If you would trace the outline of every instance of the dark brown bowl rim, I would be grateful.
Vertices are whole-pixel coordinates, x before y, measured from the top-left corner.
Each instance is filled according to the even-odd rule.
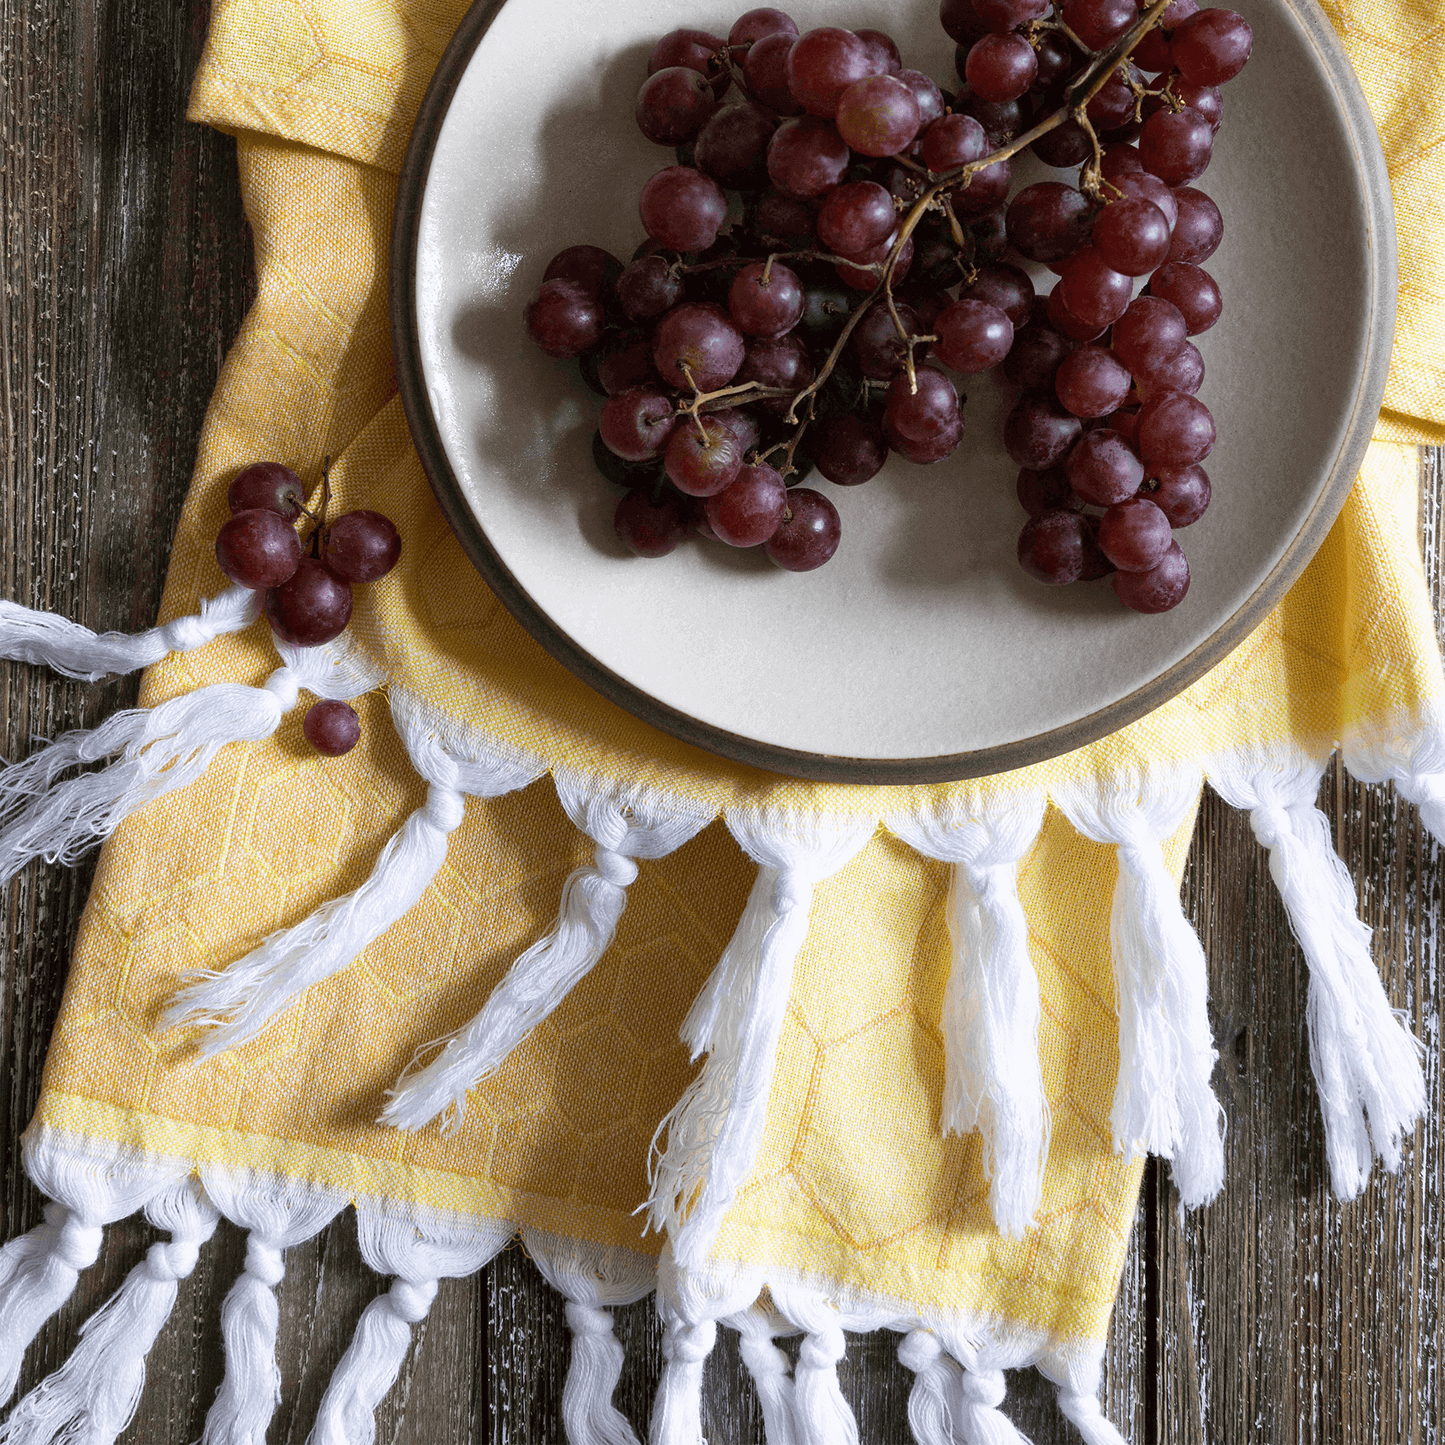
[[[735,762],[812,781],[867,785],[925,784],[981,777],[1044,762],[1115,732],[1176,696],[1239,645],[1279,602],[1319,548],[1346,500],[1369,442],[1383,396],[1394,329],[1396,290],[1396,238],[1387,172],[1372,116],[1344,50],[1316,4],[1302,0],[1281,0],[1309,37],[1335,93],[1356,152],[1370,215],[1372,267],[1367,353],[1343,442],[1316,504],[1274,568],[1234,614],[1191,652],[1142,687],[1084,717],[1027,738],[956,754],[916,758],[862,758],[805,752],[760,741],[707,724],[661,702],[597,661],[539,607],[490,543],[469,507],[448,459],[424,385],[416,311],[416,260],[422,205],[435,146],[455,92],[485,31],[505,0],[476,0],[452,37],[420,107],[399,178],[391,239],[389,309],[397,382],[408,425],[426,476],[446,519],[473,565],[519,623],[558,661],[611,702],[664,733]]]

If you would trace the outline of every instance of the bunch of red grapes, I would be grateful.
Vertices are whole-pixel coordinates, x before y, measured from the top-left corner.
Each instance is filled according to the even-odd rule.
[[[301,479],[291,468],[276,462],[257,462],[240,471],[227,490],[231,516],[219,529],[214,550],[222,572],[234,583],[264,593],[263,610],[275,634],[292,645],[312,647],[331,641],[345,629],[352,611],[352,584],[375,581],[395,567],[402,543],[390,519],[375,511],[359,510],[326,520],[329,480],[323,490],[322,510],[309,538],[309,552],[294,524],[306,513]],[[360,720],[346,703],[325,699],[309,708],[302,727],[315,750],[332,757],[345,753],[360,739]]]
[[[525,312],[529,335],[548,356],[577,358],[587,383],[606,397],[592,449],[600,472],[626,490],[615,511],[618,537],[638,555],[663,556],[691,532],[736,546],[760,546],[784,569],[812,570],[835,554],[841,530],[837,508],[820,491],[799,485],[814,471],[837,486],[856,486],[876,476],[890,451],[918,464],[940,461],[960,445],[964,421],[957,377],[989,371],[1023,393],[1005,423],[1004,446],[1019,468],[1017,494],[1029,517],[1017,544],[1024,571],[1052,585],[1109,576],[1120,601],[1139,612],[1164,612],[1184,598],[1190,574],[1173,530],[1198,520],[1211,495],[1202,463],[1216,439],[1210,411],[1197,399],[1204,363],[1190,339],[1219,319],[1220,290],[1201,266],[1223,239],[1220,211],[1194,183],[1208,166],[1223,110],[1219,86],[1243,69],[1253,39],[1240,15],[1182,0],[1141,8],[1124,0],[941,0],[941,24],[956,44],[961,89],[952,94],[904,64],[888,35],[826,27],[804,32],[781,10],[749,10],[725,37],[678,29],[656,43],[635,107],[638,127],[677,156],[643,186],[638,207],[647,238],[626,265],[596,246],[572,246],[553,259]],[[1077,184],[1047,180],[1013,192],[1013,156],[1027,148],[1052,168],[1080,167]],[[1042,296],[1022,261],[1059,278]]]

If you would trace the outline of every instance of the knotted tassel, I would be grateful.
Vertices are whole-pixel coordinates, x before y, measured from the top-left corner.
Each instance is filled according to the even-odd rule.
[[[1383,733],[1344,735],[1340,745],[1341,757],[1349,771],[1360,781],[1375,783],[1391,780],[1400,794],[1419,809],[1422,822],[1439,843],[1445,846],[1445,718],[1438,713],[1426,713],[1401,724],[1397,729]]]
[[[429,785],[427,798],[383,848],[367,881],[352,893],[327,902],[299,924],[269,936],[259,948],[218,971],[200,970],[185,976],[197,980],[178,992],[164,1015],[165,1027],[199,1024],[212,1026],[196,1047],[206,1058],[258,1036],[306,990],[346,969],[366,948],[409,912],[426,892],[445,860],[450,836],[464,818],[464,795],[495,797],[524,786],[541,773],[540,764],[501,752],[483,757],[473,750],[458,757],[427,717],[396,696],[392,700],[395,721],[413,764]]]
[[[958,1376],[953,1414],[957,1437],[962,1445],[1028,1445],[1028,1441],[999,1409],[1006,1395],[1005,1379],[1001,1368],[964,1367]]]
[[[533,1230],[523,1230],[525,1248],[549,1284],[567,1300],[566,1317],[572,1335],[570,1360],[561,1402],[563,1421],[569,1445],[637,1445],[637,1438],[628,1422],[612,1402],[626,1356],[614,1333],[610,1309],[643,1298],[656,1284],[655,1262],[626,1250],[607,1248]]]
[[[1391,1173],[1399,1168],[1402,1137],[1413,1129],[1427,1103],[1418,1042],[1391,1007],[1372,958],[1370,930],[1357,917],[1353,882],[1333,847],[1327,818],[1315,805],[1324,765],[1305,756],[1269,759],[1227,758],[1209,766],[1210,781],[1230,805],[1247,810],[1257,839],[1269,852],[1270,870],[1309,968],[1308,1021],[1312,1067],[1326,1128],[1326,1148],[1334,1191],[1344,1200],[1358,1196],[1368,1177],[1374,1152]]]
[[[459,1125],[468,1092],[502,1065],[509,1054],[550,1014],[599,961],[611,941],[626,904],[627,888],[637,875],[636,859],[663,858],[694,836],[710,820],[707,810],[631,790],[600,793],[596,779],[560,772],[555,779],[561,804],[575,825],[596,843],[593,862],[571,873],[564,885],[558,918],[549,933],[519,956],[477,1015],[449,1038],[435,1060],[400,1080],[383,1111],[382,1122],[404,1129],[419,1129],[441,1114],[445,1129]]]
[[[179,617],[166,624],[135,634],[108,632],[100,634],[56,614],[32,610],[8,601],[0,601],[0,657],[45,665],[62,674],[83,681],[95,681],[106,676],[126,674],[157,663],[171,653],[197,649],[217,637],[246,629],[260,613],[261,593],[237,585],[211,599],[202,599],[199,614]]]
[[[1044,812],[1043,796],[1023,794],[971,808],[961,799],[947,815],[890,818],[888,827],[921,854],[955,864],[947,908],[954,958],[944,998],[942,1019],[945,1048],[942,1130],[963,1135],[978,1129],[983,1143],[982,1168],[990,1184],[990,1207],[996,1225],[1005,1236],[1020,1237],[1031,1227],[1040,1202],[1051,1125],[1039,1058],[1040,993],[1028,946],[1028,926],[1016,889],[1017,863],[1037,836]]]
[[[701,1418],[701,1387],[705,1362],[716,1341],[717,1321],[747,1308],[762,1290],[757,1276],[741,1270],[733,1278],[721,1282],[709,1280],[706,1290],[675,1260],[670,1241],[658,1257],[657,1308],[664,1327],[662,1346],[663,1365],[656,1393],[649,1431],[649,1445],[706,1445]]]
[[[303,1184],[244,1173],[233,1174],[206,1167],[202,1172],[203,1187],[224,1216],[248,1230],[244,1270],[224,1299],[221,1312],[221,1330],[225,1359],[224,1377],[205,1421],[201,1445],[264,1445],[268,1424],[280,1399],[280,1373],[275,1356],[279,1311],[274,1291],[284,1276],[283,1250],[313,1236],[338,1213],[345,1200],[307,1190]]]
[[[1148,1151],[1169,1159],[1183,1203],[1191,1208],[1215,1197],[1223,1183],[1222,1111],[1209,1084],[1216,1056],[1207,1009],[1207,962],[1196,934],[1182,912],[1178,889],[1166,868],[1160,844],[1178,832],[1196,802],[1201,782],[1198,772],[1181,767],[1170,774],[1120,775],[1063,792],[1055,799],[1075,827],[1092,841],[1116,844],[1119,870],[1110,923],[1119,1024],[1120,1062],[1112,1114],[1115,1147],[1128,1152]]]
[[[53,1201],[44,1207],[45,1224],[9,1242],[0,1253],[0,1390],[6,1400],[13,1393],[27,1345],[73,1292],[80,1272],[96,1262],[103,1239],[103,1226]]]
[[[406,1220],[374,1212],[366,1200],[357,1201],[357,1223],[362,1255],[368,1265],[380,1273],[397,1276],[390,1288],[364,1308],[351,1343],[337,1364],[320,1404],[308,1445],[372,1445],[376,1432],[375,1411],[398,1378],[412,1339],[412,1326],[424,1319],[438,1291],[438,1280],[472,1275],[498,1254],[511,1237],[511,1226],[500,1222],[466,1230],[421,1219]]]
[[[1057,1397],[1061,1412],[1077,1427],[1086,1445],[1125,1445],[1122,1435],[1103,1414],[1097,1393],[1078,1390],[1066,1386],[1059,1389]]]
[[[776,1334],[793,1332],[791,1326],[756,1303],[752,1308],[726,1318],[723,1323],[738,1331],[740,1353],[757,1390],[763,1420],[766,1445],[799,1445],[794,1381],[788,1356],[772,1342]]]
[[[106,1304],[81,1327],[79,1343],[64,1365],[23,1398],[0,1430],[0,1441],[7,1445],[50,1445],[54,1442],[83,1440],[88,1445],[111,1445],[134,1417],[144,1383],[146,1355],[175,1306],[179,1281],[194,1271],[200,1248],[213,1234],[219,1216],[191,1178],[166,1190],[146,1206],[146,1215],[155,1226],[171,1233],[170,1243],[155,1243]]]
[[[775,1279],[770,1282],[770,1292],[777,1310],[804,1333],[794,1374],[794,1397],[796,1436],[799,1445],[859,1445],[857,1421],[840,1388],[836,1366],[846,1353],[845,1326],[853,1323],[833,1303],[806,1286]]]
[[[33,1123],[23,1138],[25,1170],[38,1189],[52,1201],[45,1206],[45,1222],[0,1248],[0,1404],[12,1395],[23,1361],[24,1351],[41,1327],[71,1296],[80,1273],[97,1259],[105,1225],[135,1212],[181,1177],[180,1166],[168,1170],[146,1156],[124,1153],[97,1159],[86,1155],[73,1136]]]
[[[907,1406],[909,1424],[916,1445],[954,1445],[952,1400],[957,1397],[961,1367],[947,1354],[934,1334],[927,1329],[915,1329],[903,1336],[897,1351],[899,1361],[915,1375]]]
[[[763,871],[739,928],[756,934],[758,890],[770,890],[772,919],[751,953],[730,944],[717,968],[730,979],[728,990],[706,986],[712,1005],[712,1035],[691,1040],[708,1051],[707,1062],[658,1130],[667,1137],[665,1149],[654,1159],[649,1215],[652,1226],[667,1232],[680,1265],[700,1264],[739,1188],[753,1165],[761,1140],[781,1029],[791,992],[793,968],[805,940],[813,888],[845,865],[866,843],[876,829],[876,821],[768,811],[729,813],[728,828]]]
[[[120,712],[92,732],[70,732],[25,760],[0,772],[0,884],[36,857],[72,863],[93,844],[109,836],[124,818],[158,797],[189,785],[204,773],[217,753],[230,743],[259,741],[272,735],[303,687],[323,697],[352,697],[374,685],[374,678],[338,661],[338,655],[328,648],[293,648],[277,642],[285,662],[259,687],[217,683],[173,699],[153,709]],[[56,782],[62,770],[112,758],[107,768]]]

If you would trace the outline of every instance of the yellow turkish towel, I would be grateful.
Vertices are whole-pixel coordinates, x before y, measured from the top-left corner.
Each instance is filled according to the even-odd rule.
[[[800,1360],[790,1408],[805,1414],[837,1352],[837,1326],[909,1330],[918,1389],[953,1390],[954,1410],[990,1412],[997,1369],[1034,1360],[1065,1386],[1064,1408],[1087,1420],[1142,1169],[1113,1112],[1119,1071],[1120,958],[1139,919],[1186,993],[1195,976],[1173,916],[1202,772],[1251,814],[1282,872],[1314,860],[1314,786],[1341,741],[1357,772],[1394,778],[1438,811],[1443,682],[1417,544],[1417,444],[1445,440],[1445,39],[1431,5],[1364,0],[1323,7],[1344,40],[1382,131],[1401,249],[1400,319],[1384,410],[1358,484],[1317,557],[1280,607],[1230,657],[1164,708],[1082,750],[993,780],[890,790],[788,780],[719,761],[640,723],[590,692],[521,630],[475,575],[449,532],[414,455],[390,370],[386,254],[397,173],[423,90],[465,7],[421,0],[217,0],[191,114],[233,132],[255,248],[258,298],[225,362],[175,545],[162,616],[194,613],[220,587],[213,542],[236,468],[259,457],[283,457],[313,483],[331,455],[336,507],[375,506],[398,523],[404,545],[399,569],[360,592],[349,630],[364,739],[339,759],[316,756],[287,712],[274,734],[218,751],[200,780],[133,813],[106,843],[75,949],[74,965],[28,1137],[29,1167],[62,1208],[51,1230],[85,1232],[151,1201],[162,1189],[199,1191],[201,1221],[216,1208],[254,1231],[243,1285],[279,1277],[268,1260],[336,1209],[381,1222],[367,1258],[406,1283],[475,1268],[516,1229],[571,1299],[604,1305],[642,1293],[667,1235],[644,1232],[654,1134],[703,1068],[678,1039],[684,1020],[739,925],[757,870],[740,845],[771,820],[805,861],[770,865],[763,918],[776,924],[794,907],[809,919],[785,980],[763,1115],[716,1225],[684,1259],[679,1239],[705,1195],[685,1191],[653,1202],[674,1236],[663,1262],[663,1307],[671,1342],[656,1439],[687,1439],[684,1370],[706,1321],[725,1318],[761,1334],[803,1329],[819,1347]],[[1050,1124],[1035,1225],[1022,1239],[996,1229],[979,1132],[943,1133],[946,992],[970,906],[992,918],[989,866],[919,843],[920,819],[1000,825],[1012,807],[1038,807],[1003,869],[1027,919],[1026,954],[1038,987],[1039,1070]],[[200,1027],[165,1030],[163,1012],[188,974],[226,970],[268,938],[360,886],[379,864],[389,839],[426,808],[427,779],[391,719],[536,779],[495,797],[472,795],[419,902],[349,965],[307,988],[253,1039],[202,1058]],[[602,960],[466,1100],[455,1127],[402,1131],[378,1122],[393,1088],[480,1011],[511,965],[553,925],[564,879],[604,867],[558,788],[592,789],[626,824],[631,808],[691,818],[688,841],[643,857]],[[261,685],[278,664],[262,624],[177,653],[148,670],[140,703],[150,709],[211,684]],[[446,1255],[423,1269],[382,1227],[400,1222]],[[1369,1164],[1372,1140],[1331,1152],[1337,1185]],[[843,841],[833,871],[807,828],[821,818]],[[656,1142],[667,1169],[684,1117]],[[787,1393],[759,1372],[767,1414]],[[1399,1143],[1376,1135],[1374,1151],[1394,1162]]]

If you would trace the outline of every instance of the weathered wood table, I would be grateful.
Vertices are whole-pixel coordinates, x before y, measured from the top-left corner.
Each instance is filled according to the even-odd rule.
[[[1407,1009],[1426,1048],[1430,1111],[1396,1179],[1376,1177],[1360,1201],[1343,1208],[1329,1198],[1319,1113],[1306,1063],[1304,967],[1245,819],[1207,795],[1185,884],[1186,904],[1209,952],[1220,1093],[1228,1116],[1226,1191],[1216,1205],[1181,1220],[1167,1170],[1150,1164],[1112,1334],[1106,1408],[1138,1445],[1437,1442],[1445,1390],[1435,1353],[1442,1328],[1445,1149],[1439,1034],[1445,984],[1438,933],[1445,866],[1411,806],[1331,772],[1324,796],[1395,1006]],[[1,595],[106,628],[141,629],[153,621],[203,414],[221,359],[251,298],[250,242],[237,191],[233,143],[181,119],[207,18],[205,1],[0,0],[0,422],[5,472],[0,504]],[[378,1425],[382,1442],[558,1441],[566,1341],[561,1307],[517,1248],[475,1279],[445,1283]],[[38,1223],[41,1201],[21,1171],[19,1137],[32,1112],[90,870],[33,866],[4,890],[4,1238]],[[280,1295],[284,1398],[269,1439],[303,1442],[326,1380],[363,1306],[382,1286],[364,1267],[346,1216],[290,1256]],[[171,1445],[196,1439],[222,1373],[218,1307],[243,1261],[244,1237],[223,1224],[153,1351],[141,1412],[125,1439]],[[91,726],[135,698],[134,678],[90,686],[0,662],[0,749],[11,759],[69,727]],[[133,1220],[109,1229],[99,1261],[29,1351],[22,1391],[66,1358],[82,1323],[141,1257],[153,1233]],[[866,1442],[905,1441],[908,1375],[893,1357],[894,1335],[854,1341],[842,1373]],[[734,1350],[720,1346],[709,1381],[708,1436],[719,1443],[762,1440],[753,1393]],[[621,1312],[618,1328],[630,1354],[618,1401],[642,1432],[658,1364],[658,1330],[647,1302]],[[1056,1413],[1051,1392],[1032,1372],[1012,1377],[1008,1411],[1039,1445],[1078,1438]],[[1445,472],[1438,453],[1422,458],[1422,542],[1440,613]]]

